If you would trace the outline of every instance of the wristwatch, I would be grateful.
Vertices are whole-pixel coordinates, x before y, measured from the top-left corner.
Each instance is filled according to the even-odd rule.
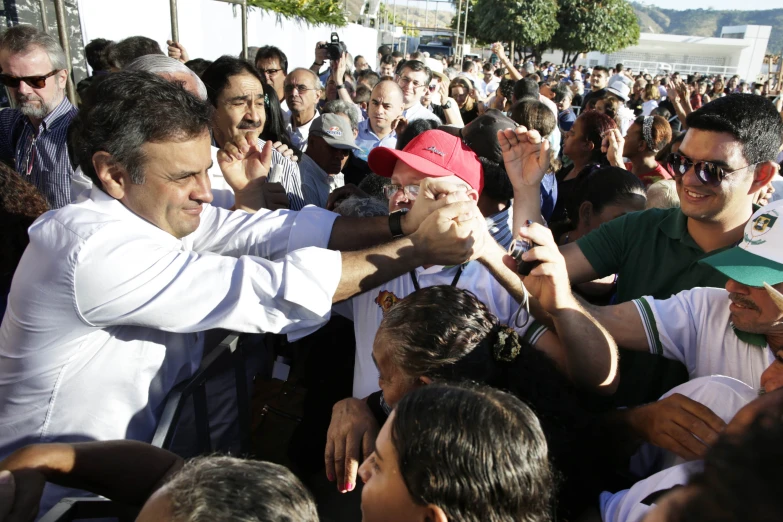
[[[343,84],[339,84],[335,86],[337,87],[335,88],[340,89],[345,89],[345,85]]]
[[[404,236],[404,233],[402,229],[401,221],[403,214],[406,212],[402,210],[398,210],[389,214],[389,227],[393,240]]]
[[[447,100],[446,103],[442,104],[442,108],[445,110],[447,110],[451,108],[451,102]]]

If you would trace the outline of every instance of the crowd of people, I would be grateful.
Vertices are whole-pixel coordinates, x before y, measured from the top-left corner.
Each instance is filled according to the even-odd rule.
[[[783,401],[783,110],[768,94],[777,86],[709,76],[514,61],[497,42],[488,60],[402,53],[382,44],[375,57],[353,56],[319,41],[310,64],[289,64],[285,51],[271,44],[252,49],[249,57],[191,58],[184,43],[170,41],[165,51],[152,39],[94,40],[85,47],[92,75],[79,83],[76,106],[64,94],[70,71],[57,40],[31,26],[17,25],[0,34],[0,78],[15,106],[0,111],[0,312],[0,521],[35,520],[66,496],[100,495],[135,508],[139,520],[380,521],[767,521],[783,519],[780,480]],[[150,445],[171,389],[195,374],[215,332],[229,330],[257,340],[250,352],[271,350],[264,338],[286,336],[310,372],[304,417],[288,446],[289,467],[235,455],[188,458]],[[236,397],[214,388],[207,398],[215,425],[236,422]]]

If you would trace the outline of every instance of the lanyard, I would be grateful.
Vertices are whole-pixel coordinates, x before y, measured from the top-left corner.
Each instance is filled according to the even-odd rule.
[[[456,287],[457,284],[462,274],[465,265],[460,265],[456,274],[451,284],[452,287]],[[411,270],[410,274],[414,287],[416,291],[421,290],[414,270]]]

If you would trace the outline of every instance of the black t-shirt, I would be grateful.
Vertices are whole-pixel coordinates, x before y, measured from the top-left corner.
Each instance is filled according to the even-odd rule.
[[[596,97],[600,98],[607,92],[606,89],[601,89],[597,91],[592,91],[585,93],[583,97],[583,101],[581,107],[586,110],[588,102],[591,98]]]
[[[472,109],[468,111],[464,109],[460,109],[460,114],[463,120],[463,122],[466,126],[468,124],[477,118],[479,114],[478,103],[474,103],[474,105]]]

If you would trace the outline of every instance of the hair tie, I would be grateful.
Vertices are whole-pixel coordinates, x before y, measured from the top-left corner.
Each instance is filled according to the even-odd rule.
[[[645,116],[643,122],[643,135],[644,139],[648,146],[652,151],[657,153],[659,150],[655,145],[652,135],[652,131],[654,120],[654,116]]]
[[[270,102],[269,103],[269,98],[268,94],[265,93],[264,96],[264,104],[268,106]]]
[[[496,361],[511,362],[515,360],[519,354],[522,348],[519,337],[515,330],[505,325],[497,325],[494,330],[495,332],[495,341],[492,348],[493,357]]]

